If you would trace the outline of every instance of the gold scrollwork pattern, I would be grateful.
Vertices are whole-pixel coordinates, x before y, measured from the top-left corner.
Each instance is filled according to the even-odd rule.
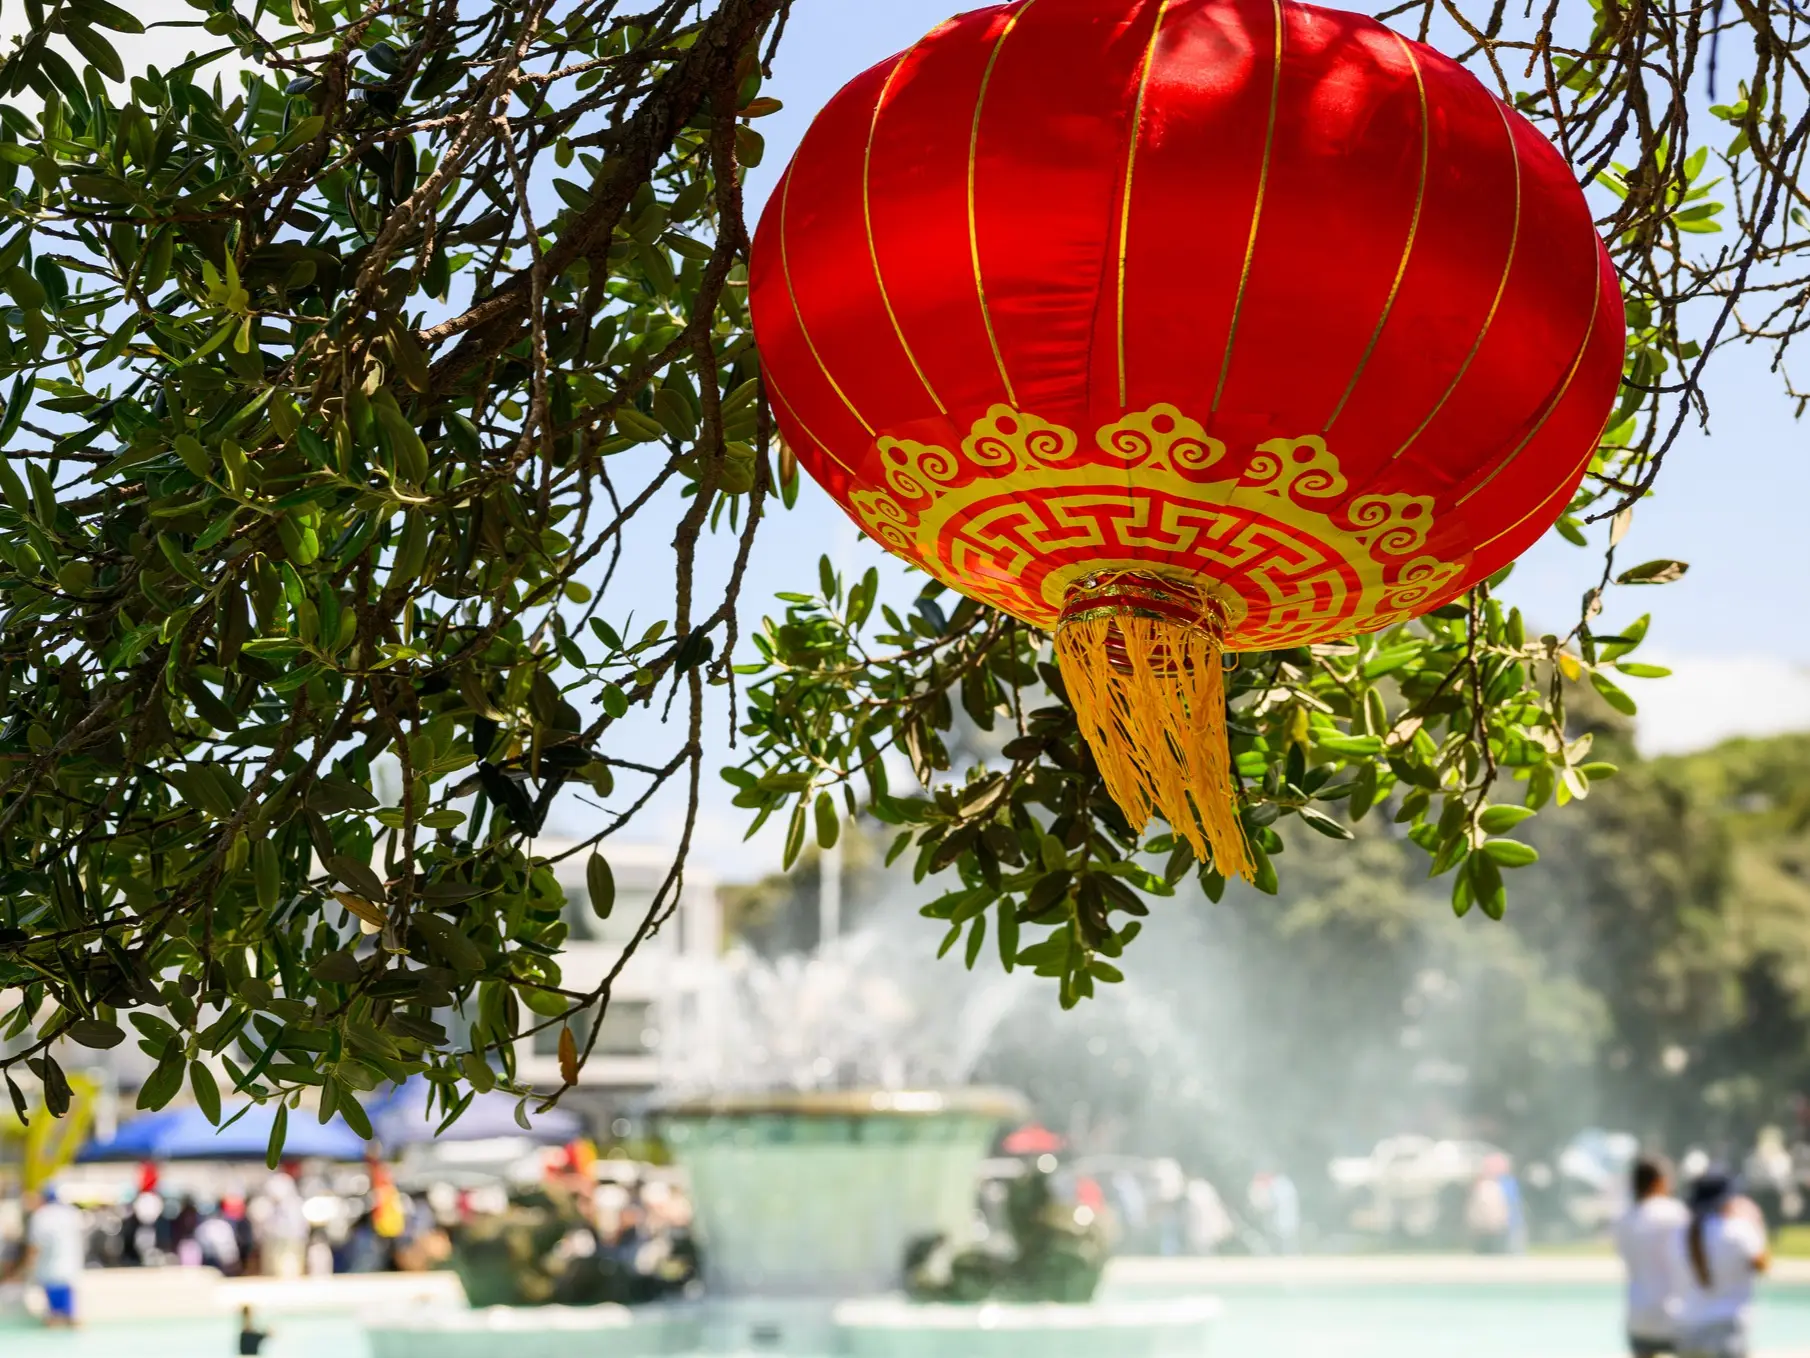
[[[1164,404],[1127,417],[1100,430],[1097,437],[1102,451],[1122,459],[1130,466],[1167,466],[1186,474],[1204,473],[1223,459],[1227,450],[1224,443],[1207,435],[1203,426],[1185,416],[1175,407]]]
[[[1073,431],[1003,405],[996,405],[974,425],[970,435],[962,444],[963,454],[977,466],[987,468],[1011,466],[1023,471],[1066,462],[1077,449],[1077,438]]]
[[[894,493],[909,501],[934,498],[942,488],[956,479],[964,469],[964,464],[943,447],[883,438],[878,445],[888,485]]]
[[[1209,584],[1228,606],[1227,646],[1244,650],[1284,648],[1377,628],[1411,617],[1456,587],[1465,566],[1422,553],[1435,520],[1430,497],[1372,493],[1338,505],[1351,488],[1335,454],[1321,437],[1275,438],[1256,446],[1240,473],[1223,443],[1174,406],[1160,404],[1101,427],[1087,452],[1075,431],[1000,404],[976,422],[957,453],[937,445],[882,438],[877,445],[887,489],[860,489],[849,497],[857,519],[874,538],[950,585],[1039,627],[1053,628],[1069,586],[1087,574],[1113,568],[1174,572]]]
[[[1363,496],[1351,502],[1347,509],[1347,518],[1358,536],[1372,553],[1401,557],[1424,546],[1433,522],[1433,501],[1430,497],[1401,494]]]
[[[1268,494],[1296,501],[1305,498],[1331,498],[1344,494],[1349,487],[1336,459],[1322,437],[1278,438],[1260,444],[1245,473],[1243,480]]]

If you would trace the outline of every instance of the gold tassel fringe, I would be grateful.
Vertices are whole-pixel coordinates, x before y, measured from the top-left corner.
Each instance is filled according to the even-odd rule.
[[[1185,585],[1145,576],[1124,575],[1087,579],[1073,591],[1056,634],[1057,660],[1078,721],[1110,792],[1134,829],[1141,831],[1159,813],[1202,860],[1226,877],[1251,876],[1254,871],[1239,818],[1228,742],[1222,659],[1223,616],[1217,601]]]

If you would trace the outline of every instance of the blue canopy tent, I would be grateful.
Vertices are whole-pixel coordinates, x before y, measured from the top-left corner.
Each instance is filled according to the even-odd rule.
[[[429,1111],[430,1084],[418,1076],[367,1108],[376,1137],[386,1149],[435,1141],[468,1141],[527,1137],[544,1144],[557,1145],[575,1140],[585,1133],[581,1117],[558,1107],[540,1115],[529,1112],[531,1130],[524,1131],[516,1119],[517,1097],[499,1092],[476,1095],[459,1119],[437,1137],[434,1132],[444,1118],[436,1102],[432,1115]]]
[[[78,1162],[141,1160],[159,1158],[161,1153],[157,1148],[161,1138],[184,1110],[167,1110],[134,1117],[119,1125],[111,1138],[90,1140],[77,1155]]]
[[[126,1121],[110,1141],[90,1143],[77,1158],[84,1161],[132,1159],[181,1160],[211,1159],[263,1160],[277,1111],[273,1105],[252,1106],[228,1126],[214,1127],[199,1108],[189,1107],[148,1114]],[[365,1158],[366,1142],[337,1116],[323,1126],[311,1114],[293,1113],[288,1121],[283,1153],[285,1159],[315,1158],[354,1161]],[[225,1124],[238,1108],[228,1107],[221,1116]]]
[[[184,1110],[194,1114],[170,1132],[164,1143],[163,1156],[173,1159],[261,1159],[265,1155],[276,1114],[274,1105],[255,1105],[229,1125],[215,1129],[197,1109]],[[365,1159],[366,1143],[337,1115],[324,1125],[308,1111],[292,1111],[288,1118],[283,1153],[285,1159],[317,1158],[352,1161]],[[229,1108],[222,1115],[223,1124],[236,1110]]]

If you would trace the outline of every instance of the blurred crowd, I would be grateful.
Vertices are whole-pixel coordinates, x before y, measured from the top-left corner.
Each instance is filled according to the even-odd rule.
[[[360,1166],[293,1162],[274,1172],[233,1165],[138,1166],[134,1177],[110,1182],[73,1173],[34,1192],[0,1192],[0,1281],[30,1282],[43,1292],[52,1323],[73,1318],[72,1288],[84,1269],[208,1267],[224,1275],[280,1278],[455,1269],[473,1296],[530,1304],[554,1300],[648,1300],[686,1287],[697,1275],[689,1199],[668,1175],[652,1167],[598,1159],[587,1143],[536,1152],[527,1165],[474,1173],[400,1172],[377,1159]]]
[[[54,1202],[79,1222],[83,1266],[93,1268],[207,1266],[227,1276],[257,1275],[284,1278],[347,1272],[419,1271],[438,1266],[448,1258],[446,1223],[427,1194],[402,1194],[381,1163],[349,1172],[318,1170],[294,1164],[270,1174],[223,1168],[201,1176],[189,1174],[186,1187],[168,1187],[163,1168],[149,1162],[139,1168],[135,1187],[111,1197],[84,1184],[0,1199],[0,1258],[15,1260],[30,1245],[32,1216]]]

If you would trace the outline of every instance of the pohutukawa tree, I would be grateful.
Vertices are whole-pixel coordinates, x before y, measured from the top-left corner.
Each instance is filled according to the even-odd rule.
[[[948,941],[1055,978],[1065,1005],[1109,981],[1150,905],[1195,874],[1216,898],[1226,881],[1188,845],[1199,827],[1134,827],[1108,792],[1040,630],[933,582],[886,605],[877,571],[844,581],[827,565],[760,628],[740,583],[758,538],[802,492],[750,331],[743,175],[762,158],[763,85],[785,40],[788,0],[596,0],[460,6],[437,0],[191,0],[196,56],[171,70],[126,68],[137,17],[107,0],[26,0],[29,36],[0,63],[0,376],[6,381],[0,431],[0,977],[8,1086],[68,1105],[59,1041],[107,1048],[132,1024],[158,1062],[139,1103],[161,1107],[186,1085],[211,1113],[230,1088],[363,1121],[359,1094],[425,1072],[453,1114],[475,1088],[554,1098],[517,1080],[516,1042],[558,1028],[567,1085],[587,1055],[579,1016],[608,1005],[614,974],[592,991],[562,983],[563,895],[534,838],[562,796],[604,805],[583,855],[596,911],[613,907],[609,842],[669,783],[691,807],[670,871],[622,960],[674,910],[704,781],[707,721],[740,724],[735,803],[787,827],[787,861],[858,813],[895,827]],[[1244,654],[1225,680],[1235,816],[1258,888],[1274,892],[1286,837],[1386,816],[1452,881],[1456,909],[1504,910],[1503,872],[1534,857],[1506,832],[1614,772],[1566,732],[1565,687],[1585,681],[1621,710],[1647,623],[1614,588],[1676,579],[1682,563],[1618,561],[1620,536],[1684,427],[1704,413],[1700,378],[1719,349],[1754,343],[1779,367],[1806,322],[1810,204],[1798,183],[1810,130],[1809,21],[1789,5],[1550,5],[1540,14],[1428,0],[1380,16],[1462,61],[1548,137],[1589,191],[1628,306],[1630,337],[1619,401],[1557,532],[1608,546],[1570,629],[1539,636],[1487,580],[1425,618],[1368,635]],[[951,769],[949,736],[959,719],[1005,737],[996,759]],[[627,758],[626,725],[665,722],[668,757]],[[726,580],[699,575],[699,544],[714,533],[734,544]],[[626,534],[667,554],[623,561]]]

